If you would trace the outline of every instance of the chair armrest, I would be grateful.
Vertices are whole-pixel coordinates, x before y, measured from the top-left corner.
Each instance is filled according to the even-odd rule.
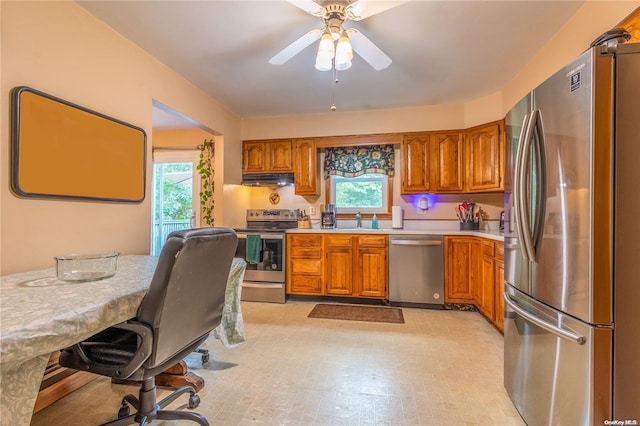
[[[130,357],[122,358],[126,361],[126,365],[114,365],[109,363],[101,362],[88,355],[83,346],[85,342],[81,342],[63,350],[60,360],[62,365],[80,370],[83,370],[110,377],[121,379],[126,379],[141,367],[151,354],[153,339],[153,333],[151,327],[145,324],[132,320],[126,322],[114,325],[109,329],[117,329],[132,332],[137,336],[137,340],[135,352]],[[70,351],[73,355],[70,357],[63,356],[65,351]],[[112,342],[104,341],[107,345]]]
[[[152,349],[153,337],[153,332],[150,326],[136,321],[130,320],[130,321],[114,325],[113,328],[131,331],[139,336],[137,349],[135,354],[125,368],[120,369],[118,376],[113,376],[123,379],[125,379],[130,376],[141,367],[144,362],[150,357]]]

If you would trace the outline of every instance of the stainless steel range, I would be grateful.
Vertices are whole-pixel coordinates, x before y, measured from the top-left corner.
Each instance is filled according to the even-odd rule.
[[[292,209],[275,209],[271,210],[249,209],[246,215],[247,228],[235,229],[238,236],[238,247],[235,256],[242,258],[247,262],[247,266],[242,287],[241,300],[280,303],[285,303],[286,297],[285,287],[286,279],[285,273],[286,263],[285,230],[297,227],[298,210]]]

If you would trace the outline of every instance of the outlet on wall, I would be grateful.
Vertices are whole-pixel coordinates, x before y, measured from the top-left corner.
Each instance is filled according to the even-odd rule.
[[[316,207],[312,205],[310,205],[309,208],[309,213],[311,216],[315,216],[316,212]]]

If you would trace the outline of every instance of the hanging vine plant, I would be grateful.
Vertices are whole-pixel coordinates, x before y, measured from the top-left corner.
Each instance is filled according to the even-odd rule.
[[[214,178],[215,144],[213,139],[209,140],[205,140],[200,147],[200,160],[197,169],[201,179],[201,185],[200,198],[201,210],[205,223],[210,226],[213,226],[214,222],[213,214],[214,206],[214,200],[213,196],[214,192]]]

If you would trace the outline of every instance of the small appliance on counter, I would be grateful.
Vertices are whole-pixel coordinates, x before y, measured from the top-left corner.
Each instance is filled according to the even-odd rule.
[[[337,227],[337,221],[335,204],[326,204],[323,208],[321,214],[321,229],[333,229]]]

